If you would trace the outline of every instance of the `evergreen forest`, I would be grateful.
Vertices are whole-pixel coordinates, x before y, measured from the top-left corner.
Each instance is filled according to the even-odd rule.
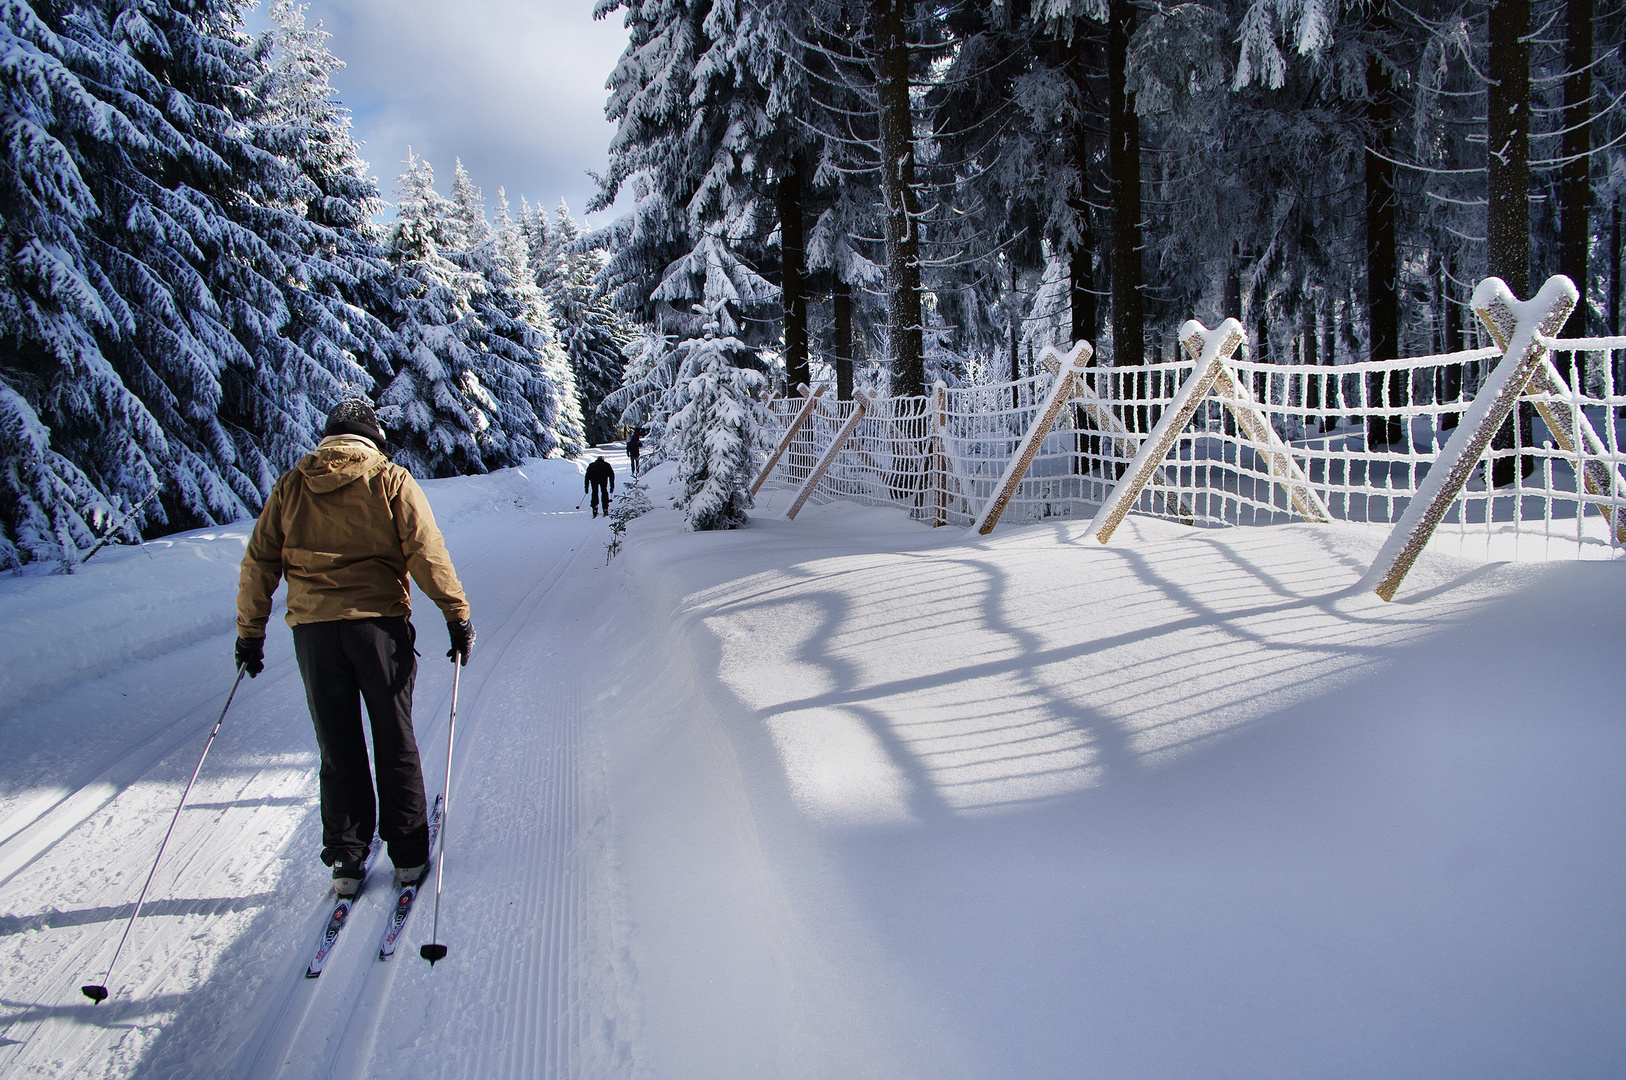
[[[248,34],[240,0],[0,0],[0,567],[50,560],[69,570],[101,545],[254,516],[275,479],[317,443],[327,410],[347,396],[364,396],[376,403],[395,460],[421,478],[477,473],[540,456],[574,455],[609,432],[597,406],[621,381],[621,348],[633,334],[596,289],[603,253],[573,249],[581,231],[562,205],[552,219],[537,206],[511,206],[500,191],[494,209],[458,162],[443,196],[429,163],[409,153],[387,201],[351,136],[350,117],[328,80],[341,61],[328,50],[326,33],[288,0],[272,4],[270,31]]]
[[[1089,339],[1099,362],[1121,367],[1174,357],[1174,331],[1187,318],[1243,320],[1252,360],[1321,365],[1448,352],[1481,344],[1467,301],[1476,281],[1495,274],[1524,297],[1549,274],[1567,273],[1584,293],[1567,335],[1620,331],[1621,186],[1626,177],[1622,5],[1616,0],[1221,0],[1168,4],[1124,0],[601,0],[598,15],[623,17],[631,40],[610,80],[609,115],[619,127],[596,207],[620,200],[631,209],[594,238],[609,257],[603,279],[619,310],[649,332],[616,399],[627,420],[662,430],[705,327],[733,323],[747,359],[788,386],[828,382],[846,399],[857,384],[896,394],[1031,375],[1038,348]],[[1369,451],[1398,436],[1377,422],[1368,433]]]
[[[619,211],[599,229],[502,196],[492,208],[458,162],[443,196],[429,162],[409,154],[388,192],[369,174],[328,77],[340,63],[294,3],[276,0],[270,33],[247,33],[242,0],[0,0],[0,459],[0,566],[52,559],[69,569],[97,545],[252,516],[275,478],[314,445],[326,409],[353,393],[376,401],[396,459],[422,478],[483,471],[539,455],[571,455],[629,425],[647,429],[652,455],[678,461],[685,505],[698,528],[739,524],[764,393],[816,382],[902,394],[1030,374],[1038,348],[1088,338],[1101,364],[1135,365],[1170,355],[1182,320],[1241,317],[1255,360],[1317,365],[1455,350],[1477,342],[1467,294],[1489,274],[1526,296],[1547,274],[1567,273],[1583,290],[1567,335],[1620,331],[1621,190],[1626,184],[1626,14],[1619,0],[1246,0],[1156,4],[1134,0],[600,0],[594,17],[624,21],[629,44],[606,82],[614,137],[591,211]]]

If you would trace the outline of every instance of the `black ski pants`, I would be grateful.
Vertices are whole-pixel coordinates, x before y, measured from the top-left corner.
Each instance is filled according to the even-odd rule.
[[[600,510],[607,515],[610,505],[610,491],[607,483],[593,482],[591,486],[591,505],[596,514]]]
[[[426,796],[412,721],[412,697],[416,671],[415,630],[406,617],[377,617],[304,624],[293,627],[295,648],[320,751],[320,788],[323,837],[322,861],[328,865],[364,857],[375,830],[387,844],[391,861],[398,867],[422,866],[428,859]],[[377,780],[377,803],[359,708],[364,700],[370,720]]]

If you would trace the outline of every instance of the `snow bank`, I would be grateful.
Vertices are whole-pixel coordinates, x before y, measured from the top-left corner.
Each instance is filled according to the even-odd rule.
[[[1395,605],[1352,590],[1386,532],[1381,526],[1194,529],[1133,517],[1111,547],[1084,541],[1082,523],[1002,529],[987,540],[844,504],[813,508],[788,524],[771,493],[742,532],[696,536],[660,512],[630,529],[623,572],[653,634],[626,655],[603,709],[648,1067],[665,1076],[1400,1076],[1605,1075],[1626,1065],[1626,948],[1616,933],[1626,876],[1614,854],[1626,824],[1626,749],[1612,649],[1626,584],[1615,564],[1485,565],[1430,552]]]

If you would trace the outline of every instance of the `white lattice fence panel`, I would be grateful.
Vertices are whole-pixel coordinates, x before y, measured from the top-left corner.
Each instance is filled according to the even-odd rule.
[[[1491,348],[1440,355],[1326,367],[1233,363],[1276,432],[1283,437],[1335,521],[1396,523],[1501,352]],[[1576,489],[1577,472],[1620,469],[1626,338],[1550,342],[1563,380],[1556,392],[1534,393],[1521,410],[1524,422],[1511,424],[1442,522],[1441,535],[1456,535],[1461,553],[1468,557],[1505,558],[1614,554],[1608,518],[1622,503],[1621,485]],[[1205,403],[1166,459],[1164,475],[1182,500],[1176,502],[1153,488],[1140,495],[1135,511],[1165,517],[1193,517],[1198,523],[1220,525],[1279,523],[1297,519],[1282,482],[1271,475],[1256,444],[1239,432],[1230,410],[1214,397]],[[1131,428],[1148,429],[1191,368],[1181,363],[1102,373],[1108,400],[1135,402],[1114,407]],[[1555,440],[1540,407],[1549,401],[1562,406],[1574,429],[1567,440]],[[1113,465],[1094,435],[1085,438],[1088,473],[1099,475]],[[1584,416],[1597,435],[1589,447],[1580,421]]]
[[[1543,341],[1551,349],[1552,376],[1527,397],[1520,422],[1509,425],[1446,516],[1438,535],[1457,538],[1461,555],[1477,558],[1611,557],[1622,549],[1610,523],[1626,524],[1626,453],[1626,337]],[[1231,366],[1335,520],[1388,524],[1397,522],[1501,353],[1487,348],[1440,355],[1331,366],[1265,364],[1235,359]],[[841,499],[903,507],[921,519],[968,526],[977,519],[1042,405],[1055,376],[1043,373],[1014,383],[943,390],[925,398],[877,399],[810,496],[816,504]],[[1130,368],[1090,368],[1082,377],[1090,393],[1074,398],[1045,439],[1001,519],[1013,523],[1093,515],[1194,368],[1188,360]],[[1136,499],[1134,512],[1214,526],[1300,521],[1284,484],[1220,398],[1211,396],[1176,440],[1157,477]],[[825,398],[768,480],[796,486],[806,479],[852,413],[852,403]],[[782,430],[803,406],[802,398],[776,400],[771,410]],[[1563,438],[1554,438],[1553,423],[1566,427]]]

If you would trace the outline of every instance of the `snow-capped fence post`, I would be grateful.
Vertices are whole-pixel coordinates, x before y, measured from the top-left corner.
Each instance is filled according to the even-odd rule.
[[[872,403],[872,399],[861,392],[856,392],[853,399],[854,405],[852,414],[840,430],[803,484],[796,498],[786,514],[787,519],[794,520],[798,513],[849,440]]]
[[[827,386],[821,385],[810,393],[806,384],[801,384],[798,390],[805,399],[801,409],[788,427],[776,450],[770,456],[750,489],[750,493],[754,497],[803,427],[816,407],[819,398],[825,393]]]
[[[1064,406],[1072,396],[1074,386],[1081,382],[1080,373],[1093,354],[1093,346],[1087,341],[1080,341],[1060,362],[1057,375],[1044,406],[1039,411],[1008,464],[997,488],[974,525],[981,536],[991,532],[1030,466]]]
[[[931,490],[933,508],[932,527],[939,527],[947,524],[947,475],[949,467],[946,442],[947,416],[947,386],[940,380],[934,383],[931,410],[930,464],[928,471],[928,483]]]
[[[1520,302],[1499,277],[1481,281],[1472,295],[1471,305],[1504,353],[1467,409],[1360,584],[1389,602],[1469,478],[1498,430],[1536,379],[1548,352],[1547,340],[1561,328],[1580,297],[1570,278],[1560,275],[1549,278],[1532,300]],[[1557,427],[1551,419],[1547,422],[1557,437]]]
[[[1194,319],[1182,326],[1181,343],[1195,362],[1194,370],[1166,408],[1152,432],[1142,442],[1134,458],[1097,513],[1085,534],[1105,544],[1148,484],[1154,482],[1170,449],[1211,391],[1230,409],[1243,433],[1259,446],[1273,476],[1281,478],[1294,507],[1307,519],[1323,523],[1331,520],[1330,512],[1311,487],[1308,478],[1258,407],[1250,391],[1228,363],[1246,337],[1240,322],[1228,317],[1217,329],[1210,330]]]

